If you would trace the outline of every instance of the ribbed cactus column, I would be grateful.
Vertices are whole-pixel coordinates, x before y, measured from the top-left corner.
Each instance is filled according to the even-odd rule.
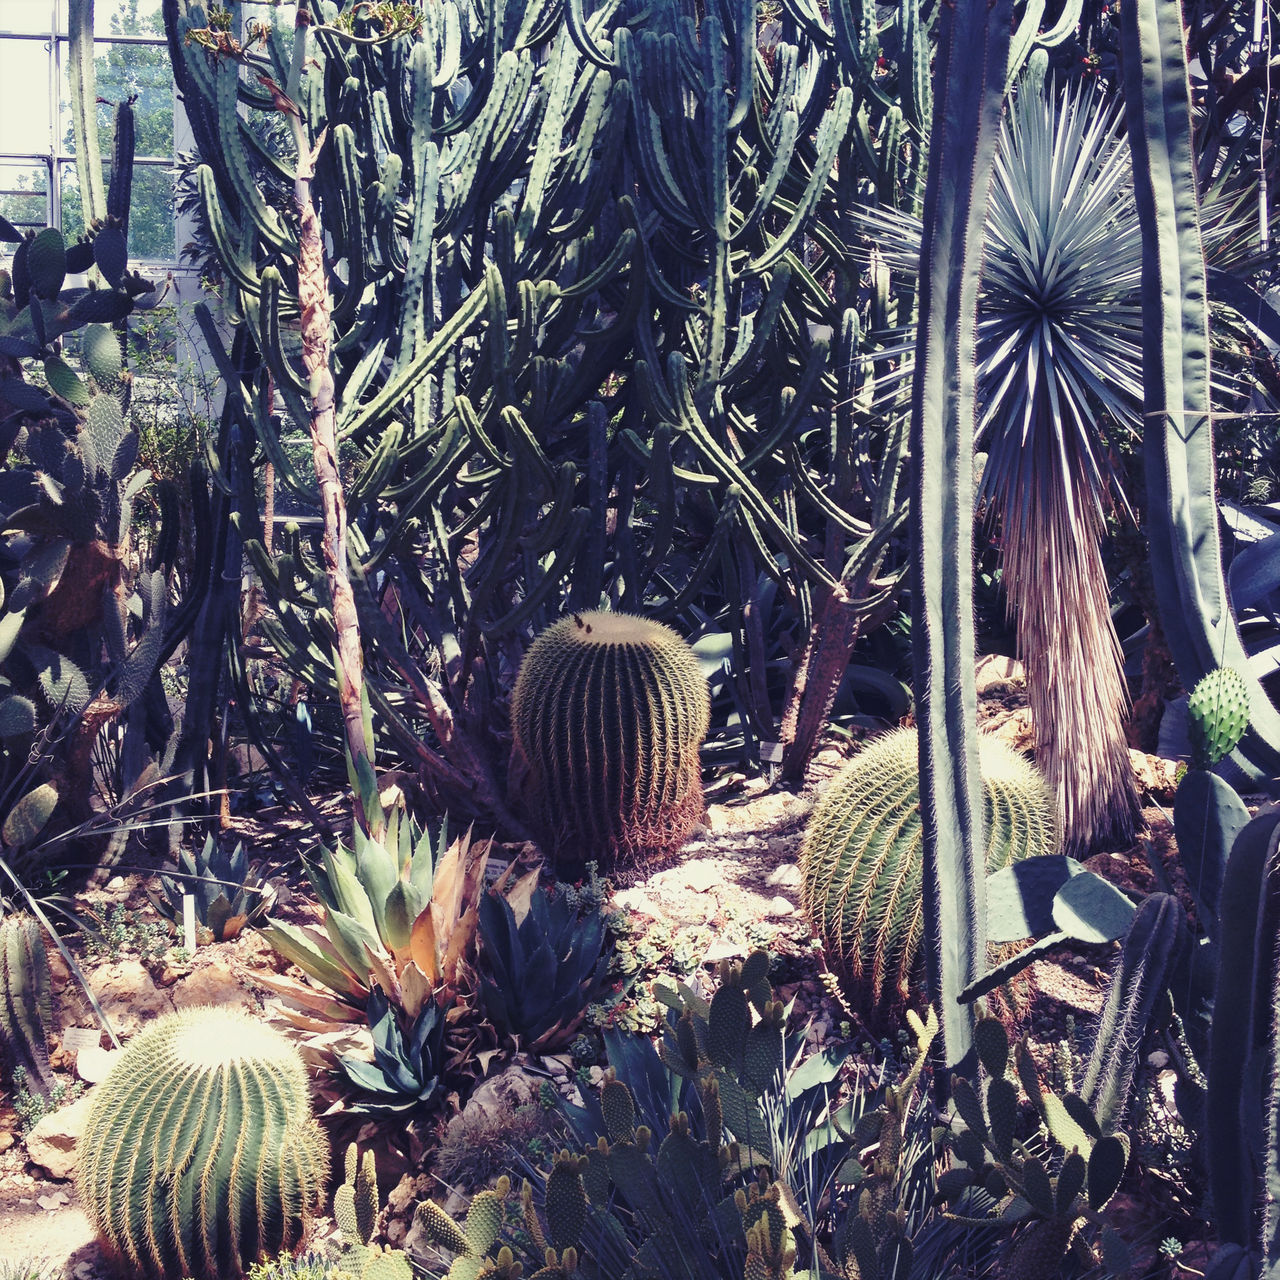
[[[566,863],[633,861],[678,848],[702,818],[704,805],[698,753],[710,720],[707,684],[688,645],[669,627],[638,617],[593,611],[563,619],[541,634],[527,652],[512,696],[513,756],[512,780],[552,856]]]
[[[280,1035],[242,1012],[198,1007],[163,1017],[136,1037],[96,1091],[80,1147],[78,1187],[86,1213],[104,1241],[127,1264],[150,1276],[226,1280],[300,1242],[323,1200],[328,1164],[326,1141],[311,1115],[306,1072],[296,1050]]]
[[[937,12],[939,43],[924,220],[910,450],[915,466],[913,509],[912,618],[924,840],[924,896],[927,964],[932,998],[939,1006],[947,1066],[964,1071],[971,1060],[974,1008],[957,1001],[962,989],[980,976],[985,959],[983,835],[976,734],[972,584],[972,531],[974,512],[972,444],[976,422],[976,314],[985,218],[998,134],[1012,20],[1012,0],[942,5]]]
[[[1179,0],[1124,0],[1121,7],[1125,101],[1138,219],[1143,231],[1144,460],[1152,573],[1162,624],[1180,675],[1188,689],[1219,666],[1247,672],[1250,664],[1231,611],[1221,562],[1212,418],[1206,270],[1200,230],[1185,37]],[[1239,746],[1237,759],[1257,775],[1274,777],[1280,766],[1280,715],[1255,676],[1246,676],[1251,728]]]

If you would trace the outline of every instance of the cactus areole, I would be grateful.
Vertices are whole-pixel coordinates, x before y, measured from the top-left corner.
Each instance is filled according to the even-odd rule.
[[[606,867],[645,862],[680,847],[705,814],[698,753],[709,724],[708,688],[691,648],[669,627],[639,617],[594,611],[567,617],[540,634],[526,654],[512,697],[513,750],[511,774],[512,792],[521,800],[551,857],[564,867],[576,867],[593,858]]]
[[[242,1012],[201,1006],[162,1017],[132,1040],[95,1093],[80,1148],[78,1190],[87,1215],[111,1252],[130,1270],[154,1277],[227,1280],[303,1241],[313,1215],[322,1207],[328,1168],[327,1145],[311,1113],[306,1071],[296,1050],[281,1035]]]

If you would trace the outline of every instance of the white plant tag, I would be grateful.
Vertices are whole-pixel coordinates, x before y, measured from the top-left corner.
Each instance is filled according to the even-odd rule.
[[[100,1033],[98,1029],[77,1027],[67,1027],[62,1034],[62,1046],[67,1053],[79,1053],[86,1049],[97,1049],[100,1044]]]
[[[183,926],[184,946],[188,952],[193,953],[197,948],[195,902],[194,896],[190,894],[184,894],[182,899],[183,913]]]
[[[760,755],[763,762],[770,763],[779,763],[783,760],[784,752],[783,743],[777,742],[760,741]]]

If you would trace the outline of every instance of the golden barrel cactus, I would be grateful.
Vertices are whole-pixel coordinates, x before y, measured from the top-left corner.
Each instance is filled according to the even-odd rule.
[[[872,1023],[887,1025],[908,996],[918,963],[923,932],[923,823],[920,815],[917,730],[903,727],[871,740],[830,782],[813,811],[801,849],[802,906],[816,936],[822,940],[830,967],[841,976],[853,1006]],[[987,873],[991,873],[1022,857],[1057,854],[1060,836],[1053,798],[1041,773],[1023,755],[996,738],[979,737],[979,760],[983,786]]]
[[[307,1074],[298,1052],[284,1037],[241,1011],[201,1007],[163,1016],[134,1038],[95,1092],[79,1150],[78,1189],[86,1214],[111,1252],[131,1271],[172,1280],[227,1280],[301,1242],[315,1213],[322,1208],[328,1169],[327,1143],[311,1113]]]
[[[592,611],[564,618],[537,637],[524,658],[512,697],[513,758],[512,785],[550,857],[573,868],[594,859],[604,867],[641,863],[680,847],[705,814],[698,753],[710,721],[708,686],[690,647],[669,627],[640,617]]]

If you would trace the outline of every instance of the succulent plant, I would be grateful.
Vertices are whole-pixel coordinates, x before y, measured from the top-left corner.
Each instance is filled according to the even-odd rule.
[[[262,924],[276,896],[253,875],[251,865],[240,841],[229,854],[210,833],[199,853],[183,849],[179,856],[179,877],[160,876],[165,897],[152,896],[152,901],[163,914],[181,923],[184,896],[190,894],[194,900],[196,920],[212,934],[213,941],[221,942],[236,938],[245,926]]]
[[[1034,1060],[1023,1043],[1011,1055],[1008,1035],[998,1020],[986,1017],[975,1025],[975,1044],[986,1082],[977,1086],[961,1076],[952,1078],[953,1123],[947,1138],[957,1162],[938,1182],[938,1195],[962,1221],[1002,1223],[1017,1232],[1007,1253],[1005,1274],[1032,1280],[1051,1280],[1061,1274],[1065,1255],[1072,1246],[1092,1263],[1096,1261],[1083,1227],[1099,1242],[1107,1266],[1117,1275],[1127,1270],[1129,1253],[1124,1241],[1099,1215],[1120,1187],[1128,1158],[1128,1141],[1121,1135],[1105,1135],[1092,1109],[1076,1094],[1056,1095],[1041,1085]],[[1027,1099],[1042,1131],[1061,1150],[1052,1162],[1018,1131],[1022,1096]],[[994,1204],[995,1216],[983,1218],[980,1211]]]
[[[428,999],[414,1018],[402,1017],[409,1025],[403,1028],[401,1014],[388,1000],[381,987],[375,984],[368,998],[366,1015],[373,1038],[374,1063],[350,1056],[339,1058],[339,1068],[362,1095],[349,1108],[354,1111],[383,1112],[407,1111],[430,1103],[441,1089],[445,1059],[445,1013],[433,999]]]
[[[512,696],[513,774],[535,827],[558,862],[573,865],[595,858],[606,868],[615,862],[642,861],[680,847],[705,814],[698,752],[710,721],[707,685],[692,651],[676,633],[659,623],[628,615],[593,612],[566,617],[543,632],[526,653]]]
[[[919,805],[918,742],[915,729],[900,729],[883,735],[863,748],[828,785],[810,820],[800,855],[804,909],[831,962],[847,979],[856,1005],[869,1014],[884,1012],[907,997],[914,974],[924,925],[921,888],[923,831]],[[1056,852],[1058,831],[1051,794],[1035,767],[1014,750],[992,737],[978,739],[982,773],[988,873],[1000,869],[1014,860]]]
[[[319,864],[307,864],[307,874],[326,912],[323,928],[270,921],[263,933],[276,949],[334,995],[329,996],[287,978],[263,977],[272,987],[314,1016],[348,1022],[363,1018],[372,986],[378,985],[391,1003],[416,1019],[431,998],[457,990],[477,919],[475,904],[483,884],[487,845],[473,844],[468,834],[449,842],[447,823],[436,830],[419,828],[408,815],[395,808],[380,817],[377,837],[356,824],[351,849],[340,843],[323,848]],[[365,812],[370,815],[377,800],[376,786],[366,791]]]
[[[32,916],[12,915],[0,920],[0,1058],[8,1075],[19,1068],[25,1071],[28,1087],[46,1096],[54,1084],[47,1045],[47,1033],[52,1024],[50,971],[41,928]]]
[[[1188,700],[1189,725],[1192,747],[1194,768],[1207,769],[1218,763],[1236,747],[1249,725],[1249,688],[1238,672],[1231,668],[1219,667],[1202,677],[1196,685]]]
[[[225,1280],[303,1240],[313,1215],[322,1206],[328,1167],[327,1145],[311,1113],[306,1071],[296,1050],[279,1034],[241,1011],[200,1007],[163,1016],[133,1039],[94,1093],[81,1145],[77,1184],[87,1214],[107,1247],[135,1270],[168,1279]]]
[[[346,1151],[344,1183],[335,1190],[332,1215],[343,1238],[343,1246],[325,1272],[328,1277],[348,1277],[352,1280],[412,1280],[413,1271],[404,1250],[377,1246],[372,1242],[379,1212],[376,1167],[373,1152],[366,1150],[362,1158],[355,1144],[351,1144]]]
[[[597,908],[582,915],[563,893],[553,894],[540,885],[526,883],[527,898],[522,919],[518,921],[510,899],[497,891],[486,893],[479,903],[480,991],[486,1012],[500,1034],[518,1039],[520,1046],[527,1051],[552,1052],[571,1042],[583,1022],[587,1005],[601,996],[609,967],[608,936],[604,917]],[[522,900],[526,896],[517,884],[511,896]],[[529,874],[536,883],[537,871]]]

